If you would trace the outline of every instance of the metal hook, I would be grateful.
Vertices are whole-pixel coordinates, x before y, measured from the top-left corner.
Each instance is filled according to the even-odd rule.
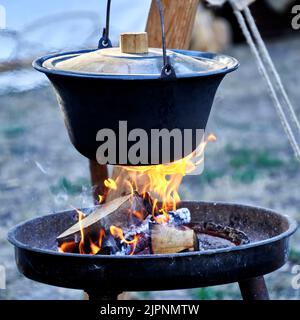
[[[165,79],[176,78],[176,74],[174,69],[171,64],[168,56],[167,55],[166,38],[165,29],[165,25],[164,12],[163,7],[161,3],[161,0],[156,0],[159,12],[161,25],[162,39],[163,60],[163,66],[161,74],[161,78]]]
[[[110,19],[110,18],[111,0],[108,0],[107,2],[106,19],[106,25],[104,29],[103,30],[103,34],[100,40],[99,39],[98,47],[99,49],[108,48],[112,47],[112,44],[109,38]]]
[[[162,37],[163,62],[163,66],[161,74],[161,78],[163,79],[167,79],[176,78],[176,74],[174,69],[171,64],[167,55],[166,39],[165,28],[164,12],[161,0],[156,0],[159,12],[160,18]],[[99,41],[98,47],[99,49],[108,48],[112,47],[112,44],[109,38],[110,18],[111,0],[107,0],[106,21],[106,26],[103,30],[103,34],[100,40]]]

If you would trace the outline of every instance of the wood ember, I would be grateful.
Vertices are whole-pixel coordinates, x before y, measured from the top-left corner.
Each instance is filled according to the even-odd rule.
[[[151,250],[153,254],[169,254],[181,252],[190,249],[194,250],[198,250],[198,241],[195,232],[191,229],[185,226],[177,227],[167,224],[158,224],[154,223],[151,227]]]
[[[198,233],[197,236],[199,244],[199,251],[202,251],[211,249],[215,249],[226,248],[235,246],[236,245],[232,242],[226,239],[218,237],[203,233]]]
[[[198,234],[203,233],[208,235],[225,239],[235,244],[236,245],[240,245],[249,243],[250,241],[246,234],[243,232],[237,229],[227,226],[223,226],[219,224],[216,224],[212,222],[206,222],[202,224],[192,224],[188,225]]]
[[[146,247],[147,249],[148,247],[150,252],[151,239],[149,227],[150,216],[149,215],[141,225],[137,227],[131,226],[131,227],[125,234],[125,238],[128,239],[132,238],[137,235],[138,237],[137,244],[136,242],[135,249],[135,254],[141,254],[139,253],[145,251]]]
[[[174,211],[172,211],[168,212],[170,219],[170,223],[177,225],[181,225],[190,223],[191,219],[191,214],[188,208],[181,208]]]
[[[147,255],[151,254],[151,250],[150,247],[146,247],[145,249],[137,253],[137,255]]]
[[[134,194],[118,198],[98,207],[95,211],[81,221],[81,224],[77,223],[60,235],[57,239],[59,245],[63,245],[73,251],[62,251],[67,252],[79,253],[79,249],[78,245],[81,240],[80,225],[82,225],[85,237],[84,245],[87,253],[91,252],[89,246],[89,239],[96,243],[100,228],[103,228],[105,235],[102,239],[102,244],[96,255],[128,255],[133,254],[137,255],[154,254],[172,254],[185,251],[200,251],[212,249],[226,248],[238,245],[249,243],[249,239],[245,233],[236,229],[211,222],[201,223],[191,223],[191,214],[188,208],[181,208],[174,211],[169,211],[166,219],[166,213],[163,214],[159,212],[158,207],[154,209],[154,217],[152,214],[153,201],[150,195],[147,193],[142,196],[136,193]],[[115,229],[119,229],[119,233],[114,234],[111,230],[112,225]],[[139,213],[136,218],[135,213]]]
[[[141,220],[145,219],[148,213],[145,207],[143,198],[136,194],[133,194],[115,199],[98,207],[95,211],[82,220],[81,223],[83,229],[85,233],[90,234],[94,232],[99,232],[100,228],[104,228],[107,233],[111,225],[115,225],[122,228],[126,228],[133,224],[138,226],[141,222],[140,219],[135,217],[132,213],[133,209],[141,214]],[[80,237],[80,224],[78,221],[77,223],[57,237],[58,244],[59,243],[72,240],[76,242],[76,238]]]

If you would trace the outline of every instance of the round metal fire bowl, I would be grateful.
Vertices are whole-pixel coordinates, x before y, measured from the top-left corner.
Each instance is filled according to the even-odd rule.
[[[287,261],[289,237],[294,233],[297,227],[294,220],[267,209],[236,204],[196,202],[182,202],[180,206],[189,208],[192,214],[192,222],[201,222],[208,221],[233,227],[245,232],[251,240],[250,244],[230,248],[204,251],[173,254],[134,256],[99,256],[62,253],[57,252],[56,237],[65,230],[75,223],[76,214],[73,210],[40,217],[32,219],[13,228],[8,235],[8,239],[15,247],[16,262],[20,272],[30,279],[52,285],[89,291],[108,291],[119,292],[126,291],[165,290],[200,287],[229,283],[263,275],[271,272],[279,268]]]

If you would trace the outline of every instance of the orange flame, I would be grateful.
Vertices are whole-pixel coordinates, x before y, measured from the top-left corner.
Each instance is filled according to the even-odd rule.
[[[91,254],[96,255],[101,249],[102,248],[98,247],[90,238],[90,244]]]
[[[134,211],[133,214],[135,217],[141,221],[143,221],[144,217],[143,213],[139,211]]]
[[[73,241],[69,241],[62,243],[59,247],[59,249],[58,247],[59,252],[63,253],[64,252],[70,252],[70,253],[74,251],[76,248],[77,244]]]
[[[86,243],[86,240],[83,226],[82,221],[85,217],[85,214],[81,211],[78,209],[74,209],[77,211],[79,219],[80,233],[81,238],[79,244],[73,241],[67,241],[61,244],[58,248],[59,252],[72,252],[76,251],[77,248],[80,254],[91,254],[95,255],[96,254],[101,250],[104,236],[105,236],[105,232],[103,228],[100,229],[99,236],[97,243],[94,243],[89,237],[89,245],[88,247]],[[89,251],[86,251],[87,246]]]
[[[113,179],[109,178],[105,180],[104,183],[105,186],[110,189],[117,190],[117,185],[115,181]]]
[[[81,254],[85,254],[85,238],[84,231],[82,223],[83,218],[84,220],[85,214],[83,212],[77,209],[76,210],[78,214],[79,220],[80,231],[81,239],[79,243],[79,253]]]
[[[132,250],[130,254],[131,255],[133,255],[135,251],[138,238],[138,235],[134,235],[134,239],[132,240],[126,240],[124,236],[123,231],[121,228],[111,225],[110,228],[110,232],[112,236],[119,239],[123,242],[129,245],[132,245]]]
[[[100,195],[98,195],[98,203],[101,204],[104,202],[105,198],[104,196]]]
[[[126,171],[127,175],[122,174],[116,179],[115,183],[118,187],[126,189],[128,193],[132,193],[137,190],[140,194],[150,193],[155,200],[153,204],[152,215],[157,223],[163,223],[167,222],[169,218],[167,212],[171,210],[176,210],[177,204],[180,200],[179,191],[178,191],[183,178],[187,174],[193,172],[202,161],[205,148],[208,142],[216,141],[216,137],[211,133],[198,147],[195,151],[183,159],[167,164],[163,164],[147,166],[132,166],[128,167],[124,166],[121,168]],[[162,203],[159,210],[157,208],[158,200]],[[158,211],[161,215],[157,216]]]
[[[198,147],[195,151],[186,157],[173,163],[147,166],[142,166],[122,167],[121,173],[115,180],[110,178],[104,181],[104,185],[111,190],[108,192],[112,192],[120,187],[122,191],[126,189],[128,194],[132,194],[136,191],[140,194],[146,195],[148,193],[153,197],[152,210],[152,216],[156,223],[162,224],[168,222],[170,218],[168,214],[169,210],[176,210],[177,204],[180,200],[179,192],[178,191],[183,178],[187,174],[195,170],[200,163],[203,162],[203,156],[206,145],[212,141],[216,141],[216,137],[211,133]],[[86,248],[90,254],[97,254],[101,249],[105,232],[103,228],[99,232],[99,237],[96,243],[89,238],[87,243],[86,243],[82,221],[85,217],[84,213],[76,209],[79,216],[80,233],[81,237],[79,244],[72,242],[65,242],[59,248],[59,252],[73,252],[77,250],[82,254],[86,254]],[[125,239],[123,231],[121,228],[111,225],[110,232],[112,236],[119,239],[126,244],[131,246],[131,256],[135,252],[138,240],[138,234],[131,240]],[[142,221],[144,217],[141,212],[133,210],[132,214]],[[104,196],[99,195],[99,203],[106,201]]]
[[[105,232],[103,228],[101,228],[99,234],[99,236],[97,244],[95,243],[90,239],[89,238],[90,242],[90,246],[91,254],[95,255],[96,254],[101,250],[104,236],[105,236]]]

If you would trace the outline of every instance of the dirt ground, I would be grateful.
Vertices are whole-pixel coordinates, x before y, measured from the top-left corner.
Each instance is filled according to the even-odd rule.
[[[70,144],[53,91],[50,87],[43,87],[30,91],[0,96],[0,265],[6,266],[7,290],[0,290],[0,299],[82,299],[82,292],[53,287],[37,283],[24,278],[16,269],[13,249],[6,239],[8,229],[19,222],[35,216],[70,208],[72,206],[82,207],[91,205],[88,163]],[[205,171],[201,176],[186,177],[181,190],[182,198],[189,199],[237,202],[271,208],[295,218],[300,222],[300,191],[299,187],[300,165],[293,159],[293,154],[270,99],[265,85],[260,78],[249,50],[244,44],[227,52],[240,60],[241,66],[237,72],[228,76],[219,89],[209,123],[208,133],[212,132],[218,137],[217,142],[209,144],[206,154]],[[290,97],[296,108],[296,112],[300,117],[300,74],[298,70],[300,63],[300,45],[299,36],[267,43],[272,55],[285,84]],[[300,263],[300,230],[292,237],[290,261],[287,265],[267,277],[267,285],[272,299],[300,299],[300,290],[292,289],[293,266]],[[132,297],[142,299],[241,299],[236,283],[219,287],[167,292],[148,292],[131,295]]]

